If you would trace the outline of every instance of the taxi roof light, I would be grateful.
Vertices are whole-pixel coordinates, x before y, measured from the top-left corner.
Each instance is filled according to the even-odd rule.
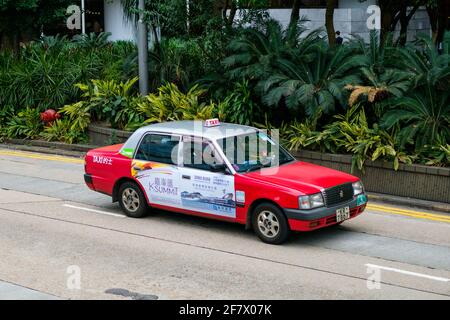
[[[211,119],[205,120],[204,126],[207,127],[221,126],[220,125],[220,120],[217,118],[213,118],[215,119]]]

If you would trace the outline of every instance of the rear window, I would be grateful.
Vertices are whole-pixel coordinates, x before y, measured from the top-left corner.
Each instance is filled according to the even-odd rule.
[[[179,137],[174,137],[170,135],[148,134],[142,139],[135,157],[138,161],[139,160],[149,161],[176,165],[178,162],[178,153]]]

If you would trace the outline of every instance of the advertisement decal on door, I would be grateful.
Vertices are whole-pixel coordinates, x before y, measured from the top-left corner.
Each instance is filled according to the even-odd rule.
[[[178,167],[173,165],[136,160],[132,164],[131,173],[142,185],[150,203],[179,208],[226,217],[232,218],[236,218],[236,205],[234,189],[234,177],[210,172]],[[180,175],[189,176],[189,179],[182,179]]]
[[[184,208],[206,213],[232,218],[236,218],[236,205],[234,193],[234,179],[232,176],[220,175],[216,173],[203,172],[199,173],[199,170],[184,169],[183,174],[190,174],[191,179],[187,180],[182,179],[181,190],[181,200]]]

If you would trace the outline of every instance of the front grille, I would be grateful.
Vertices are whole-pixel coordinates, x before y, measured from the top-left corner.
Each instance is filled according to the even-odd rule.
[[[352,199],[354,194],[353,187],[351,183],[349,183],[326,189],[323,192],[325,203],[328,207],[336,205],[342,203],[346,202]]]

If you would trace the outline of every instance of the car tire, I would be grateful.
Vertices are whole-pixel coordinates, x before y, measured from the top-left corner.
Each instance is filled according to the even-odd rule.
[[[262,203],[256,207],[253,211],[252,220],[252,225],[254,230],[257,235],[263,242],[276,245],[281,244],[288,240],[290,234],[290,230],[288,222],[283,212],[276,205],[269,203]]]
[[[129,217],[136,218],[140,218],[145,217],[149,209],[146,198],[140,187],[136,183],[132,182],[124,182],[119,189],[119,203],[124,213]]]

